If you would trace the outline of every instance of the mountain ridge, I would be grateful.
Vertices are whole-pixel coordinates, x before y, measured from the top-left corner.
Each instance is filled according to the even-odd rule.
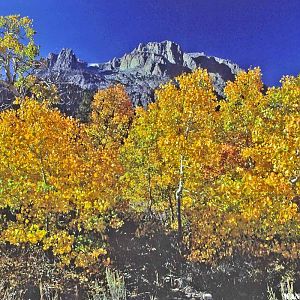
[[[197,68],[203,68],[207,69],[211,77],[217,94],[222,97],[226,80],[234,80],[235,75],[242,69],[237,65],[229,60],[207,55],[203,52],[196,52],[188,53],[183,50],[179,44],[166,40],[161,42],[156,42],[140,43],[136,48],[120,57],[115,57],[107,62],[99,63],[91,63],[80,60],[76,55],[72,49],[64,48],[57,54],[51,52],[44,60],[45,64],[36,71],[37,76],[49,83],[54,83],[58,88],[62,100],[58,107],[65,113],[72,116],[76,116],[76,112],[79,110],[86,92],[92,93],[100,89],[106,88],[114,84],[122,84],[128,93],[134,106],[141,106],[146,107],[149,102],[155,101],[154,91],[161,85],[166,83],[174,77],[186,72],[191,72]]]

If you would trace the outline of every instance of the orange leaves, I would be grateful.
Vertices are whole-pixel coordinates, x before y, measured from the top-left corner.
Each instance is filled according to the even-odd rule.
[[[226,144],[217,145],[219,146],[219,155],[220,159],[218,167],[217,167],[220,174],[236,168],[236,166],[242,166],[243,164],[243,160],[240,153],[239,149],[234,145]]]
[[[290,233],[295,238],[299,232],[299,214],[295,206],[289,204],[296,192],[296,185],[291,183],[291,178],[297,178],[299,168],[297,156],[299,152],[298,116],[296,112],[287,111],[281,106],[274,106],[274,95],[271,89],[265,96],[262,92],[263,85],[259,68],[239,74],[234,82],[228,83],[225,91],[226,101],[220,102],[220,112],[215,112],[214,97],[207,73],[201,70],[176,78],[177,85],[169,83],[156,92],[157,102],[150,105],[147,111],[138,110],[136,119],[122,150],[126,172],[124,178],[126,197],[136,211],[146,211],[146,209],[157,209],[168,214],[172,220],[170,227],[174,228],[175,221],[171,217],[175,210],[175,193],[181,185],[183,218],[190,227],[192,232],[192,259],[208,260],[232,254],[240,247],[244,253],[248,251],[259,254],[271,253],[272,249],[264,251],[279,234],[281,240],[288,243]],[[277,102],[282,104],[286,95],[281,95],[284,89],[275,91]],[[294,79],[288,79],[289,83],[297,90]]]
[[[42,104],[30,99],[25,99],[17,111],[11,110],[0,113],[0,129],[1,133],[0,150],[0,168],[1,188],[0,207],[9,210],[13,217],[1,224],[2,230],[0,239],[15,244],[32,244],[41,243],[45,249],[51,249],[55,255],[63,257],[65,262],[69,261],[74,255],[75,247],[78,242],[77,232],[83,232],[87,235],[91,232],[103,233],[110,220],[110,213],[115,207],[118,189],[118,181],[122,168],[118,162],[116,154],[107,149],[101,149],[95,148],[85,126],[70,118],[65,117],[56,110],[49,109],[46,103]]]
[[[117,85],[98,91],[95,95],[92,104],[92,108],[91,123],[89,127],[89,133],[93,138],[95,145],[103,147],[107,146],[111,147],[114,145],[119,146],[127,135],[133,118],[134,113],[132,105],[128,95],[125,90],[121,85]]]
[[[215,220],[222,220],[226,226],[216,227],[209,234],[217,234],[222,241],[223,249],[226,253],[226,243],[230,240],[235,248],[254,255],[269,255],[273,253],[281,253],[285,257],[295,258],[296,247],[291,250],[289,246],[292,241],[298,241],[300,216],[297,205],[291,201],[300,192],[297,185],[300,167],[298,158],[299,150],[299,138],[300,133],[299,112],[295,108],[299,103],[299,78],[286,77],[281,88],[270,88],[265,96],[261,92],[262,88],[261,77],[259,69],[249,71],[240,73],[234,82],[228,82],[225,91],[228,100],[221,105],[220,116],[221,123],[225,130],[219,134],[221,162],[223,175],[214,181],[214,188],[209,190],[207,207],[211,207],[211,203],[218,203],[219,213],[211,217]],[[198,236],[193,241],[195,249],[203,247],[202,237]],[[274,246],[278,238],[281,246]],[[230,234],[224,236],[224,231]],[[199,206],[199,210],[206,208]],[[240,232],[237,236],[234,232]]]
[[[157,213],[164,218],[168,230],[183,226],[184,241],[189,241],[192,260],[213,261],[224,256],[233,255],[236,251],[259,256],[276,253],[286,257],[297,258],[299,250],[300,216],[297,200],[300,192],[300,151],[299,78],[288,77],[284,79],[282,87],[270,89],[263,95],[260,69],[255,69],[239,74],[234,82],[228,83],[225,92],[227,101],[220,101],[220,110],[215,112],[216,100],[207,71],[200,70],[175,78],[177,84],[169,83],[156,92],[157,101],[149,106],[147,110],[137,108],[135,117],[128,97],[121,86],[115,86],[96,94],[90,124],[83,125],[70,118],[66,118],[57,111],[29,99],[22,102],[19,111],[9,110],[0,114],[0,208],[11,213],[1,224],[1,240],[14,244],[41,244],[46,249],[50,249],[65,262],[75,261],[76,266],[82,266],[106,259],[105,234],[107,226],[117,228],[123,224],[115,209],[133,216]]]

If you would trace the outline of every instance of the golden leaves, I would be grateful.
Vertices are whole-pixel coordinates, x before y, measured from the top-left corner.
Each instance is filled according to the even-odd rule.
[[[5,82],[7,87],[17,96],[23,95],[22,90],[26,89],[24,87],[16,85],[17,81],[22,81],[26,76],[28,71],[33,67],[34,61],[39,52],[39,48],[35,45],[34,40],[35,31],[32,26],[32,21],[27,17],[22,17],[19,15],[12,15],[8,16],[0,16],[0,51],[2,55],[0,57],[0,68],[1,74],[5,74]]]
[[[190,259],[201,261],[211,261],[240,252],[260,256],[276,253],[294,259],[299,257],[300,209],[296,200],[300,192],[300,151],[299,78],[286,77],[280,88],[272,88],[263,94],[260,69],[255,69],[239,74],[234,82],[229,82],[225,90],[226,99],[219,102],[220,110],[215,112],[216,100],[208,73],[201,70],[175,78],[176,84],[168,83],[156,92],[157,101],[149,106],[147,110],[137,107],[135,120],[128,96],[122,86],[115,86],[95,94],[91,123],[83,125],[71,118],[66,118],[56,110],[51,110],[48,105],[27,99],[21,101],[19,110],[8,110],[0,114],[0,208],[10,210],[10,218],[4,217],[1,226],[1,239],[12,244],[39,244],[59,256],[64,263],[74,262],[79,267],[99,262],[106,263],[105,232],[107,227],[117,228],[124,224],[115,210],[125,214],[139,216],[156,213],[165,219],[167,231],[179,227],[178,211],[182,213],[184,239],[191,247]]]
[[[117,181],[122,169],[117,160],[116,154],[107,149],[101,149],[95,148],[85,126],[70,118],[64,117],[58,110],[50,109],[46,103],[39,103],[31,99],[25,99],[18,110],[8,110],[0,113],[0,128],[1,132],[0,151],[0,175],[1,181],[0,196],[0,207],[8,209],[11,213],[11,219],[3,220],[1,239],[12,244],[41,244],[44,249],[51,249],[54,255],[61,257],[64,262],[69,262],[74,256],[79,231],[83,235],[93,232],[103,233],[110,222],[110,212],[115,207],[118,189]],[[88,243],[90,251],[95,251]]]
[[[232,254],[237,250],[259,255],[268,255],[273,251],[271,245],[279,234],[282,244],[289,242],[291,236],[295,239],[299,231],[299,213],[295,205],[289,204],[299,186],[291,183],[291,178],[297,178],[299,167],[299,113],[290,108],[286,110],[283,103],[288,103],[287,98],[298,94],[297,80],[287,78],[282,89],[270,89],[266,94],[262,93],[261,71],[257,68],[239,74],[234,82],[229,82],[225,89],[226,101],[220,101],[220,111],[216,112],[212,87],[206,72],[199,70],[191,74],[181,76],[175,79],[177,84],[168,83],[156,92],[157,101],[149,106],[147,111],[137,109],[137,117],[122,150],[123,160],[126,170],[124,181],[124,196],[130,201],[132,209],[138,212],[145,212],[150,209],[166,213],[170,219],[170,228],[176,228],[177,223],[172,217],[176,208],[175,195],[181,175],[184,181],[182,203],[183,220],[189,224],[191,232],[191,258],[201,260],[211,260]],[[183,173],[179,168],[179,157],[183,161]]]
[[[183,156],[184,172],[184,196],[188,197],[203,184],[202,178],[210,177],[209,172],[213,173],[213,167],[215,156],[216,145],[213,141],[214,131],[215,103],[216,97],[207,71],[199,69],[192,73],[183,75],[175,78],[176,84],[168,83],[156,91],[156,102],[149,105],[147,111],[140,108],[136,111],[137,116],[122,149],[122,160],[126,168],[126,172],[123,178],[124,186],[124,197],[130,201],[133,208],[143,213],[150,211],[167,212],[171,221],[175,208],[175,201],[174,197],[180,176],[179,165],[180,157]]]
[[[89,134],[91,135],[96,146],[105,147],[119,147],[119,146],[127,135],[133,118],[134,112],[131,102],[123,86],[119,85],[115,85],[103,90],[99,90],[95,95],[92,104],[92,109],[91,122],[89,126]]]
[[[266,94],[262,94],[262,86],[260,70],[256,69],[240,73],[234,82],[229,82],[225,88],[226,102],[221,103],[219,130],[219,136],[221,161],[220,176],[214,181],[213,189],[207,187],[207,203],[200,205],[193,214],[193,209],[190,214],[194,223],[194,239],[192,243],[194,249],[200,249],[197,253],[202,260],[202,249],[206,254],[207,243],[214,247],[209,235],[217,235],[222,242],[222,250],[209,258],[216,259],[226,253],[227,243],[231,241],[233,248],[259,256],[280,253],[285,257],[295,258],[295,246],[292,251],[288,246],[293,241],[299,240],[299,211],[297,205],[290,202],[300,191],[293,181],[297,182],[300,167],[298,158],[300,129],[299,118],[299,111],[295,110],[299,102],[299,78],[288,77],[284,79],[282,87],[269,89]],[[201,225],[209,231],[206,237],[202,237],[203,227],[198,234],[199,223],[194,220],[201,210],[213,207],[211,203],[217,203],[217,210],[210,217],[223,226],[209,226]],[[280,247],[273,245],[280,240]],[[279,250],[286,246],[288,250]],[[204,258],[208,259],[207,254]]]

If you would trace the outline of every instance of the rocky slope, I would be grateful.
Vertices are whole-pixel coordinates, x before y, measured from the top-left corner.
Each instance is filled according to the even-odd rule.
[[[190,72],[199,67],[206,68],[212,77],[217,93],[222,96],[224,85],[227,80],[233,80],[235,75],[240,70],[239,66],[227,60],[205,55],[204,53],[185,53],[178,44],[170,41],[164,41],[162,42],[152,42],[145,44],[140,44],[131,52],[119,58],[115,58],[110,61],[103,63],[87,63],[79,60],[71,49],[62,49],[59,54],[51,54],[47,57],[45,67],[39,70],[37,75],[46,80],[55,83],[59,88],[62,98],[62,102],[61,106],[62,110],[72,115],[77,111],[85,91],[94,91],[105,88],[113,84],[120,83],[124,85],[132,100],[134,105],[139,105],[146,106],[149,102],[154,100],[154,90],[161,84],[165,83],[175,76],[186,72]]]

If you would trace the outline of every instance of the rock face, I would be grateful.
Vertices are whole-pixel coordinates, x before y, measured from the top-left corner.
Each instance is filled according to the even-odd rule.
[[[139,46],[130,53],[123,56],[120,60],[120,64],[119,71],[129,71],[133,72],[140,73],[147,76],[164,76],[168,75],[170,76],[174,76],[176,72],[174,74],[174,66],[176,66],[178,70],[177,72],[189,71],[183,66],[183,52],[178,44],[168,41],[157,43],[139,44]]]
[[[105,88],[113,84],[119,83],[125,86],[135,106],[139,105],[146,106],[149,102],[154,101],[154,90],[160,85],[165,83],[175,76],[186,72],[190,72],[195,69],[201,67],[207,69],[211,76],[217,93],[222,96],[225,83],[228,80],[233,80],[235,75],[240,71],[239,66],[226,60],[211,56],[207,56],[203,53],[185,53],[178,44],[170,41],[164,41],[162,42],[152,42],[145,44],[140,44],[131,52],[120,58],[115,58],[110,61],[103,63],[86,63],[79,60],[71,49],[64,49],[58,54],[50,53],[46,60],[46,67],[38,71],[37,75],[46,80],[55,83],[59,88],[63,102],[62,109],[69,114],[73,115],[78,108],[82,99],[82,91],[88,90],[93,91]]]
[[[59,71],[62,70],[70,70],[83,69],[85,68],[87,64],[79,61],[73,51],[74,50],[68,49],[62,49],[60,53],[58,55],[56,54],[50,53],[47,59],[48,63],[48,67],[53,70]]]
[[[8,90],[4,85],[0,84],[0,111],[4,110],[9,107],[11,106],[11,100],[14,96],[13,93]]]

